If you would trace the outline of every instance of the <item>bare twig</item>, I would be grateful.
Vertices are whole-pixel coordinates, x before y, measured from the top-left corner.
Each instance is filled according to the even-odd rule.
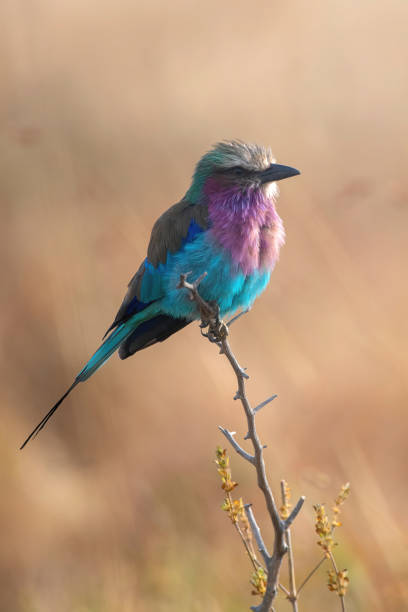
[[[219,310],[217,306],[204,301],[198,293],[198,288],[201,277],[192,283],[187,283],[187,275],[183,274],[180,278],[179,288],[186,288],[190,294],[190,298],[196,302],[202,322],[200,327],[209,329],[206,336],[210,341],[216,343],[229,362],[236,376],[238,388],[234,399],[239,399],[246,415],[248,430],[247,438],[251,440],[254,451],[253,457],[244,451],[237,443],[231,434],[226,430],[222,430],[237,452],[253,464],[256,470],[258,485],[264,496],[265,502],[274,530],[275,535],[272,555],[266,553],[264,557],[267,571],[267,579],[266,588],[261,604],[250,608],[255,612],[270,612],[277,592],[279,573],[283,558],[288,549],[285,539],[285,532],[289,526],[280,517],[274,497],[267,478],[263,454],[264,447],[260,440],[256,429],[255,418],[255,412],[252,408],[246,394],[245,381],[248,377],[239,364],[231,349],[228,339],[228,326],[219,319]],[[301,502],[293,519],[301,507]]]
[[[272,401],[277,398],[277,397],[276,393],[269,398],[265,400],[256,406],[253,410],[254,413],[258,412],[260,410],[265,406]]]
[[[289,594],[288,599],[291,603],[294,612],[298,612],[297,594],[296,587],[294,564],[294,559],[291,539],[291,535],[289,527],[289,519],[292,516],[293,512],[292,513],[285,522],[286,528],[285,537],[288,553],[289,579]],[[283,507],[288,508],[288,488],[285,481],[281,480],[281,491]],[[298,501],[299,508],[298,513],[304,501],[299,505],[302,498]]]
[[[288,590],[287,590],[285,586],[280,583],[278,585],[280,589],[284,592],[287,597],[291,595],[290,594]]]
[[[244,507],[252,532],[258,547],[259,552],[262,554],[266,565],[270,557],[268,552],[266,548],[258,525],[255,519],[251,504],[246,504]]]
[[[255,553],[251,544],[245,536],[239,524],[238,520],[233,523],[243,543],[249,558],[255,570],[262,566],[257,559]],[[226,493],[229,500],[231,508],[233,503],[232,498],[230,493]]]
[[[230,319],[226,324],[228,327],[228,328],[242,316],[246,314],[250,311],[250,307],[245,310],[242,311]]]
[[[305,501],[305,496],[301,496],[295,506],[288,518],[285,521],[285,526],[287,530],[299,513]]]
[[[234,437],[235,432],[231,432],[224,428],[220,426],[219,427],[220,430],[230,443],[239,455],[245,459],[252,464],[254,464],[254,457],[245,451],[236,441]]]
[[[328,557],[324,556],[305,578],[299,587],[297,591],[298,595],[303,588],[314,574],[321,566],[327,559],[327,558]]]

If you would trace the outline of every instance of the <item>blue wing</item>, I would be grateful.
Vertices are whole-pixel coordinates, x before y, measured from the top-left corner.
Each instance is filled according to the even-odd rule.
[[[154,302],[164,297],[164,292],[162,280],[169,254],[183,251],[186,244],[193,242],[198,235],[207,229],[207,212],[206,207],[199,205],[193,205],[186,201],[182,201],[172,207],[158,219],[153,228],[148,250],[148,255],[128,285],[128,290],[114,321],[105,335],[120,324],[125,322],[135,314],[142,311]],[[160,319],[159,325],[160,329],[163,323]]]

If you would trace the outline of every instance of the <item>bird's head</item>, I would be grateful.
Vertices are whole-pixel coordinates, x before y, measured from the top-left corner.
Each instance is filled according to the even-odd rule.
[[[256,190],[262,190],[271,198],[278,192],[274,182],[300,174],[298,170],[293,167],[277,164],[270,149],[256,144],[249,144],[235,140],[219,142],[200,159],[196,167],[191,187],[186,196],[193,201],[198,201],[207,190],[206,188],[210,185],[212,190],[224,192],[232,191],[237,192],[244,192]]]

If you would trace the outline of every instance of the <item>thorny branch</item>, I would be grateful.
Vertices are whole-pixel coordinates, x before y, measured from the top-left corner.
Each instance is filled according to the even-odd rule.
[[[247,515],[256,541],[265,562],[267,573],[267,583],[262,602],[257,606],[251,606],[252,612],[270,612],[277,592],[279,573],[283,558],[287,550],[285,533],[299,512],[304,502],[304,497],[300,498],[292,512],[287,519],[282,520],[279,514],[278,508],[267,478],[263,454],[264,447],[260,440],[256,429],[255,418],[255,412],[274,398],[270,398],[253,410],[246,394],[245,380],[249,377],[239,364],[231,349],[228,339],[228,325],[219,319],[219,309],[217,304],[204,301],[198,291],[199,283],[206,277],[205,273],[192,283],[187,282],[188,274],[181,274],[178,289],[188,289],[190,299],[196,303],[201,316],[201,333],[220,348],[220,352],[227,358],[236,376],[238,389],[234,398],[240,401],[246,416],[248,428],[246,439],[251,440],[253,447],[253,455],[245,451],[235,440],[232,433],[224,428],[220,428],[235,450],[256,469],[258,485],[263,494],[268,512],[272,522],[275,535],[272,554],[267,552],[251,509],[247,510]]]

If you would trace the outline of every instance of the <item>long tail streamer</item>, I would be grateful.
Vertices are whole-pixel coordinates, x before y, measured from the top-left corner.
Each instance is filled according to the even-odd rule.
[[[106,339],[80,372],[73,383],[65,393],[44,417],[41,421],[30,434],[21,446],[20,450],[24,448],[30,440],[37,436],[40,431],[42,430],[58,408],[65,399],[78,384],[85,381],[92,376],[92,374],[104,364],[117,349],[119,346],[140,324],[158,313],[159,309],[157,305],[153,304],[144,310],[136,314],[127,321],[114,330]]]

